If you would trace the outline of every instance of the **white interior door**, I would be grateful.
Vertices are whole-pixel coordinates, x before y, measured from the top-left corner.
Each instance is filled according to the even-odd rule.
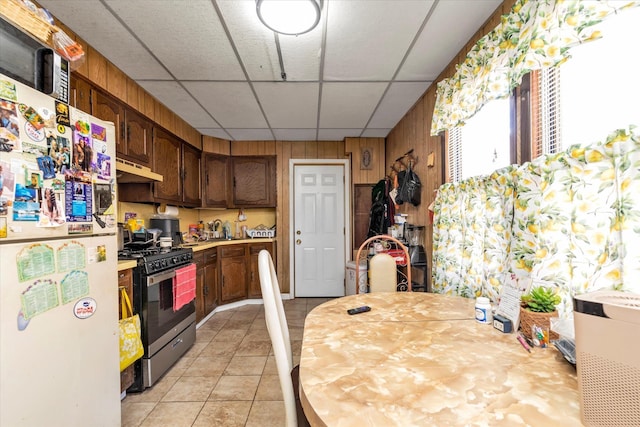
[[[341,165],[294,165],[294,255],[294,287],[295,297],[323,297],[344,296],[345,260],[345,245],[346,241],[345,224],[345,167]]]

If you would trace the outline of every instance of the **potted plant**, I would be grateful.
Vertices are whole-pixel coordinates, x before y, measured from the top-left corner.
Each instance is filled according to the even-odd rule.
[[[543,330],[550,332],[550,317],[557,317],[557,313],[556,306],[560,303],[561,298],[555,290],[544,286],[535,286],[526,294],[522,295],[521,299],[520,316],[520,327],[524,335],[529,339],[533,339],[532,332],[532,327],[537,326]],[[553,333],[551,333],[551,339],[557,339],[553,337]]]

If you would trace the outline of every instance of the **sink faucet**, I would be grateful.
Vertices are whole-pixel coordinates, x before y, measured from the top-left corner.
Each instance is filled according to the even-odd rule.
[[[213,227],[214,231],[219,231],[219,227],[223,224],[222,223],[220,219],[215,219],[213,222]]]

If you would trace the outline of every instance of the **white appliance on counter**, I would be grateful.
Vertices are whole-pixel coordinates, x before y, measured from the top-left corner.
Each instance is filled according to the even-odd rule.
[[[0,396],[0,426],[119,426],[121,421],[118,322],[117,237],[115,183],[115,134],[113,124],[101,121],[5,76],[0,74]]]

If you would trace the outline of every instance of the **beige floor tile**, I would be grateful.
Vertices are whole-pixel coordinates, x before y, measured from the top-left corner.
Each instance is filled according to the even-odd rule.
[[[231,317],[230,321],[252,321],[256,318],[257,314],[257,311],[238,311]]]
[[[193,357],[186,354],[178,360],[167,372],[166,375],[171,376],[181,376],[196,359],[195,354]]]
[[[252,402],[248,401],[210,401],[205,404],[192,427],[212,427],[216,426],[223,427],[244,427],[246,422]]]
[[[184,376],[179,379],[165,395],[162,399],[162,402],[180,402],[197,401],[202,402],[206,401],[219,380],[220,376],[210,377],[188,377]]]
[[[285,416],[284,403],[283,401],[254,401],[250,411],[248,419],[245,425],[247,427],[281,427],[286,425],[286,420]]]
[[[196,343],[187,351],[183,357],[190,357],[194,358],[198,356],[198,355],[208,344],[208,342],[197,341],[197,339],[196,338]]]
[[[235,330],[233,329],[247,331],[252,323],[252,320],[248,319],[234,319],[232,318],[227,321],[223,328],[226,330]]]
[[[156,402],[149,402],[127,403],[123,402],[122,406],[121,427],[138,427],[150,413],[156,405]]]
[[[154,408],[141,425],[141,427],[170,427],[189,427],[192,425],[204,404],[204,402],[161,402]]]
[[[144,391],[139,393],[127,393],[126,397],[123,401],[123,404],[126,403],[155,402],[153,403],[159,402],[180,377],[174,376],[164,375],[161,379],[150,388],[148,388]]]
[[[209,400],[233,400],[237,401],[242,400],[253,400],[260,380],[260,376],[222,376],[219,380],[216,386],[210,395]]]
[[[245,341],[249,340],[260,341],[270,341],[269,333],[268,332],[266,328],[264,329],[249,329],[243,339]]]
[[[218,377],[222,375],[232,357],[226,356],[199,356],[184,373],[183,376],[195,377],[199,376],[206,377]]]
[[[303,339],[303,335],[304,329],[301,327],[289,327],[290,340],[293,341],[300,341]]]
[[[271,341],[263,341],[243,340],[239,347],[237,348],[236,352],[236,356],[267,356],[271,349]]]
[[[218,332],[220,330],[216,329],[212,329],[206,328],[202,326],[196,330],[196,343],[209,343],[215,336]]]
[[[266,363],[267,357],[265,356],[234,356],[229,363],[224,371],[224,375],[262,375]]]
[[[256,317],[256,318],[252,323],[249,329],[250,331],[252,330],[261,329],[265,330],[267,329],[266,322],[263,314]]]
[[[200,357],[205,356],[225,356],[232,357],[239,346],[241,342],[230,342],[226,341],[216,342],[212,341],[200,352]]]
[[[267,358],[267,361],[264,368],[263,375],[277,375],[277,368],[275,356],[271,353]]]
[[[256,394],[255,401],[282,401],[283,399],[282,391],[278,375],[262,375]]]
[[[232,329],[226,330],[228,329],[224,329],[219,331],[217,335],[212,339],[211,343],[219,342],[223,341],[228,342],[240,342],[248,332],[245,330]]]

